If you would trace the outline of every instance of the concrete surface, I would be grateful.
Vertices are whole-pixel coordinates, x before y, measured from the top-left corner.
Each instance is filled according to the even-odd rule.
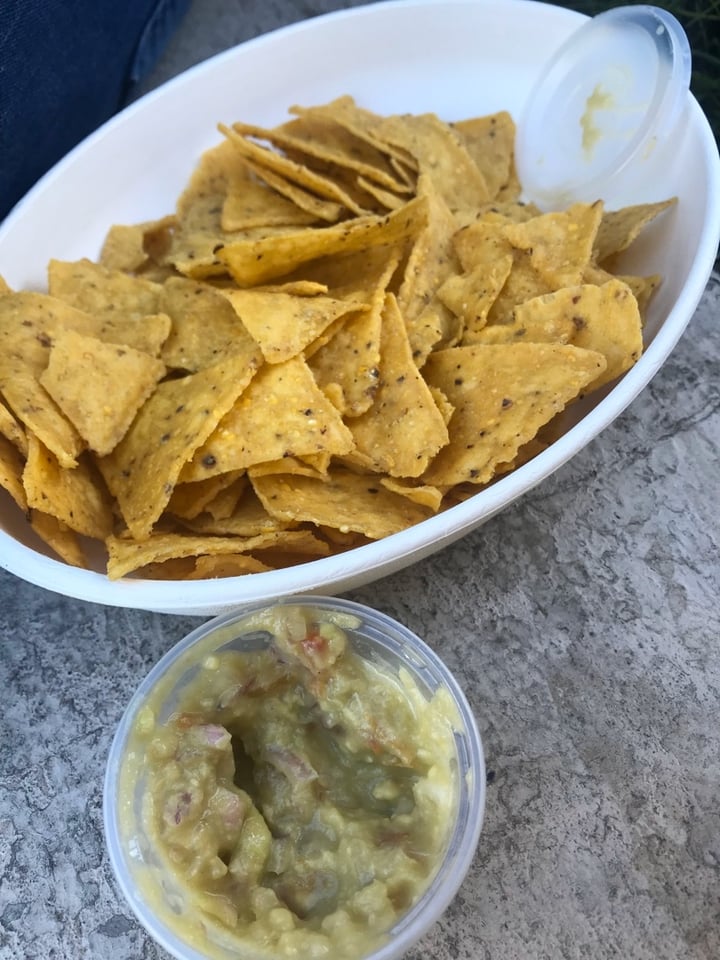
[[[409,960],[553,960],[581,958],[639,960],[716,960],[720,955],[720,537],[718,455],[720,444],[720,277],[714,276],[688,331],[664,368],[622,417],[572,462],[510,509],[443,553],[351,595],[402,620],[434,646],[460,678],[480,722],[489,770],[485,827],[471,872],[447,914],[409,955]],[[134,688],[159,656],[199,621],[91,605],[53,595],[0,571],[0,958],[134,960],[166,957],[140,929],[115,886],[104,849],[101,815],[103,770],[113,730]],[[286,22],[352,4],[196,1],[147,88],[213,52]]]

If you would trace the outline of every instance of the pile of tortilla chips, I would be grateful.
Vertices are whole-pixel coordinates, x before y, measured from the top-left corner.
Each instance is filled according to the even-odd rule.
[[[378,116],[345,97],[324,106],[291,109],[292,118],[273,130],[241,123],[220,127],[224,139],[202,157],[173,214],[159,221],[111,227],[97,262],[50,262],[47,294],[0,287],[0,481],[41,538],[68,564],[88,566],[86,538],[105,543],[108,575],[198,579],[261,572],[340,552],[403,530],[464,499],[545,449],[558,414],[570,403],[622,375],[641,355],[643,315],[660,277],[615,276],[612,261],[669,202],[606,212],[601,201],[546,214],[523,202],[513,163],[514,123],[507,112],[450,124],[433,115]]]

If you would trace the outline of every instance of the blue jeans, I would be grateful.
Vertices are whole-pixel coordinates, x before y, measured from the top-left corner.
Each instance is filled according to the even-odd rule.
[[[54,163],[125,104],[135,85],[148,73],[188,7],[189,0],[0,0],[0,220]]]

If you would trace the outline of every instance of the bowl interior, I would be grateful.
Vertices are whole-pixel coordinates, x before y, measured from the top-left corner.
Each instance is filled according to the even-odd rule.
[[[0,269],[12,287],[44,290],[48,259],[96,258],[108,225],[150,219],[169,212],[201,152],[219,139],[215,124],[241,119],[269,126],[283,120],[292,103],[316,104],[346,93],[377,112],[434,111],[449,121],[507,108],[516,119],[547,59],[585,18],[562,8],[529,0],[428,0],[391,0],[312,19],[252,41],[201,64],[128,108],[79,146],[32,190],[0,227]],[[692,97],[685,127],[671,161],[658,178],[644,184],[638,202],[677,196],[679,203],[645,232],[623,259],[621,270],[641,274],[662,273],[664,280],[651,304],[646,328],[647,352],[614,387],[574,407],[568,418],[568,433],[535,459],[459,505],[408,530],[336,557],[325,558],[285,570],[220,580],[185,583],[133,580],[110,582],[102,572],[102,554],[96,550],[94,570],[77,570],[52,558],[4,491],[0,491],[0,564],[29,581],[71,596],[107,604],[189,614],[215,614],[241,603],[301,592],[346,590],[393,571],[434,552],[484,521],[564,463],[621,412],[663,363],[697,306],[714,262],[720,228],[719,169],[716,144],[703,113]]]

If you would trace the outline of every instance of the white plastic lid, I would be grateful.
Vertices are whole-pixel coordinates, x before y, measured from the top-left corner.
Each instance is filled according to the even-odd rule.
[[[626,203],[633,202],[633,192],[641,183],[646,187],[671,143],[689,101],[691,54],[688,38],[675,16],[655,6],[639,5],[616,8],[588,20],[564,42],[546,67],[528,101],[517,129],[516,164],[525,197],[544,209],[560,209],[575,201],[616,200]]]

